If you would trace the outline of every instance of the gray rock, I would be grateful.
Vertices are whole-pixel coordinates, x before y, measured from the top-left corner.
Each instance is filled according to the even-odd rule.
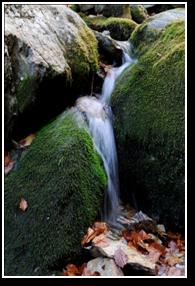
[[[105,8],[105,5],[98,4],[96,5],[95,6],[95,10],[96,14],[98,14],[102,13],[104,8]]]
[[[156,29],[160,30],[164,28],[169,24],[175,21],[180,20],[185,20],[185,9],[181,8],[175,8],[177,9],[173,9],[162,12],[156,15],[151,17],[148,21],[148,29]]]
[[[77,6],[78,6],[80,11],[82,12],[86,12],[94,8],[95,5],[91,4],[77,4]]]
[[[115,62],[120,65],[122,62],[122,58],[123,52],[121,48],[116,41],[109,36],[104,33],[99,33],[101,32],[94,31],[96,38],[98,42],[99,53],[103,55],[112,62]]]
[[[100,257],[95,259],[94,259],[88,262],[87,265],[87,270],[92,273],[94,272],[98,272],[102,275],[100,276],[124,276],[123,272],[122,271],[115,263],[113,259]]]
[[[6,47],[5,70],[5,92],[6,128],[11,134],[11,126],[13,122],[13,116],[17,101],[17,109],[21,114],[30,106],[32,106],[36,98],[36,92],[40,83],[44,78],[60,76],[64,78],[64,82],[70,82],[73,78],[73,71],[78,77],[78,74],[86,74],[97,68],[97,43],[93,34],[80,17],[79,15],[64,5],[5,5],[5,43]],[[83,66],[81,66],[81,58]]]
[[[155,41],[160,36],[162,31],[165,29],[168,24],[181,20],[185,20],[185,9],[183,8],[175,8],[177,9],[173,9],[162,12],[151,17],[150,17],[137,27],[137,29],[131,34],[130,41],[136,49],[138,54],[142,53],[144,52],[144,48],[149,44]]]
[[[151,274],[154,274],[155,268],[155,263],[147,254],[143,254],[135,248],[133,247],[129,247],[124,239],[116,240],[112,240],[107,237],[106,239],[108,246],[102,247],[97,247],[102,256],[105,256],[109,258],[114,258],[118,250],[120,249],[124,254],[127,258],[127,264],[129,264],[137,269],[145,271]]]

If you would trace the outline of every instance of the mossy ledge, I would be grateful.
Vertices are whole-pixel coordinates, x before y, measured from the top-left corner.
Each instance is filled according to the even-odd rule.
[[[94,149],[92,141],[87,131],[83,128],[79,128],[73,114],[69,112],[65,112],[53,122],[39,131],[36,138],[19,163],[17,170],[9,174],[5,179],[5,275],[38,275],[43,275],[48,272],[49,267],[54,266],[56,262],[63,259],[64,263],[69,257],[73,258],[80,253],[81,247],[80,242],[89,225],[94,221],[100,209],[107,180],[100,158]],[[19,209],[19,204],[22,197],[28,202],[28,207],[25,212]]]
[[[183,21],[179,21],[167,26],[159,38],[155,42],[150,44],[147,50],[139,59],[138,63],[126,70],[119,80],[113,93],[112,100],[112,105],[115,118],[114,125],[118,149],[120,172],[121,187],[124,197],[129,198],[132,191],[134,192],[140,208],[144,208],[147,213],[166,225],[165,227],[184,231],[185,205],[185,166],[185,63],[185,26]]]
[[[110,36],[114,39],[123,41],[128,40],[131,35],[131,34],[137,26],[137,23],[130,19],[111,17],[107,18],[103,16],[90,17],[84,16],[86,15],[81,14],[87,25],[92,29],[99,31],[107,30],[110,32]]]

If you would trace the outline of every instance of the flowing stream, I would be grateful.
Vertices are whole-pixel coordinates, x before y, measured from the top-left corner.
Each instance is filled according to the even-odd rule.
[[[94,144],[98,152],[102,158],[107,175],[108,179],[108,184],[107,191],[105,195],[104,204],[104,208],[102,216],[103,220],[109,223],[114,223],[116,220],[116,218],[120,211],[119,190],[118,169],[118,165],[117,154],[113,129],[112,120],[112,111],[109,105],[110,99],[115,86],[116,80],[127,67],[135,61],[130,57],[129,53],[130,49],[130,44],[127,42],[119,42],[119,44],[123,50],[123,59],[121,67],[113,67],[108,71],[105,79],[103,84],[101,96],[97,99],[96,97],[92,96],[86,96],[82,97],[77,100],[77,108],[83,113],[84,113],[88,123],[90,133],[93,139]]]

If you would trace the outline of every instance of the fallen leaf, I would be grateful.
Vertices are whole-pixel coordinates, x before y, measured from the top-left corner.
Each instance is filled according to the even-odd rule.
[[[66,270],[63,271],[63,275],[68,276],[79,276],[80,274],[80,273],[77,267],[73,264],[69,264],[66,266]]]
[[[36,136],[34,135],[36,134],[30,134],[30,135],[25,138],[26,139],[23,139],[19,142],[20,148],[23,148],[28,146],[31,145],[32,142]]]
[[[12,162],[10,162],[8,166],[6,166],[4,170],[6,176],[11,170],[12,170],[15,163],[13,160]]]
[[[93,226],[92,225],[92,229],[96,232],[96,235],[98,235],[102,233],[106,233],[108,231],[108,227],[106,223],[104,222],[95,222]]]
[[[23,211],[25,211],[28,207],[27,201],[23,198],[22,197],[20,201],[19,208]]]
[[[154,263],[156,263],[159,259],[162,253],[156,249],[154,248],[150,248],[150,250],[148,256],[149,260]]]
[[[83,246],[91,241],[97,236],[98,236],[103,233],[106,233],[108,231],[108,227],[106,223],[102,222],[95,222],[93,226],[92,227],[91,229],[89,226],[87,234],[84,237],[81,242],[82,247]]]
[[[116,250],[114,254],[114,258],[115,262],[118,266],[122,268],[126,265],[128,261],[128,257],[121,248],[120,248]]]
[[[170,254],[165,257],[165,261],[168,265],[173,266],[175,265],[183,262],[183,257],[176,256],[178,255],[174,253],[173,253],[171,254]]]
[[[128,243],[131,239],[131,231],[125,229],[125,230],[122,231],[122,235]]]
[[[5,153],[4,162],[4,172],[6,176],[12,169],[15,163],[15,161],[12,161],[11,157],[10,156],[9,152],[7,152]]]
[[[185,269],[184,268],[182,269],[174,267],[169,267],[166,272],[166,275],[169,276],[181,276],[185,275]]]
[[[92,241],[95,246],[104,247],[108,246],[109,245],[108,240],[105,236],[106,235],[102,233],[102,234],[99,235],[95,237]]]
[[[168,245],[169,251],[170,252],[174,252],[178,249],[177,246],[176,242],[172,240],[171,240]]]
[[[96,236],[95,231],[91,228],[89,226],[87,233],[83,238],[81,242],[81,244],[82,246],[88,243]]]
[[[167,248],[161,244],[160,244],[156,242],[151,242],[153,243],[150,243],[148,248],[147,249],[150,253],[150,249],[154,249],[158,251],[163,255],[165,255],[165,253],[167,250]]]

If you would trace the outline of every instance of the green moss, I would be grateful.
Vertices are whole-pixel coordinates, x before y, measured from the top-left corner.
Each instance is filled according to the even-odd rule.
[[[139,56],[145,53],[150,46],[158,39],[159,39],[167,26],[168,25],[175,22],[176,23],[179,21],[183,21],[185,16],[184,17],[185,10],[180,8],[176,8],[178,9],[174,9],[160,13],[153,17],[150,17],[140,25],[138,25],[131,35],[130,40],[130,41],[134,47],[136,54]],[[176,34],[179,34],[181,28],[178,26],[176,29],[172,28],[174,29]],[[173,37],[176,36],[172,30],[171,32]]]
[[[152,29],[150,30],[149,31],[147,22],[146,22],[141,25],[138,25],[132,33],[130,39],[130,41],[133,46],[135,50],[134,52],[139,56],[143,54],[150,46],[150,44],[154,43],[160,36],[160,35],[162,31],[156,30],[158,29]]]
[[[93,33],[88,27],[83,27],[85,28],[80,27],[79,30],[79,34],[77,35],[75,40],[72,45],[67,46],[67,51],[68,63],[71,67],[72,73],[78,75],[84,76],[89,74],[91,72],[95,72],[98,68],[98,56],[97,41]]]
[[[103,16],[108,17],[113,17],[126,18],[131,19],[131,13],[130,6],[129,4],[127,5],[122,4],[124,5],[117,4],[115,5],[111,4],[113,5],[108,4],[107,6],[106,4],[103,10]]]
[[[139,59],[138,63],[126,70],[119,80],[113,95],[112,102],[115,119],[114,125],[117,139],[121,181],[122,181],[122,189],[126,191],[127,196],[129,196],[129,189],[136,192],[137,196],[144,204],[145,208],[149,214],[156,216],[169,227],[176,227],[184,229],[184,171],[185,113],[184,109],[185,99],[185,65],[184,22],[180,22],[169,25],[155,42],[150,44],[147,50]]]
[[[38,132],[37,136],[24,157],[22,158],[16,171],[12,173],[5,178],[5,275],[37,275],[33,271],[38,267],[40,273],[44,271],[61,259],[65,261],[68,257],[72,258],[80,252],[81,248],[80,242],[89,225],[94,221],[100,208],[103,197],[103,191],[106,187],[107,180],[100,158],[94,150],[93,144],[90,137],[85,129],[79,128],[73,116],[66,112],[56,120]],[[21,198],[25,198],[28,203],[28,209],[24,212],[19,210],[18,206]]]
[[[146,9],[145,9],[143,5],[131,5],[131,11],[132,19],[136,22],[140,24],[141,23],[146,19],[148,18],[148,14]]]
[[[22,112],[23,112],[25,108],[29,106],[35,98],[36,92],[38,85],[38,79],[34,76],[27,76],[22,80],[21,80],[19,84],[17,89],[16,96],[18,104],[19,111]]]
[[[93,18],[84,16],[86,17],[83,18],[89,27],[93,29],[102,32],[100,31],[106,30],[110,31],[110,33],[111,37],[117,40],[127,40],[130,36],[134,29],[136,28],[137,24],[133,21],[129,19],[119,18],[112,17],[108,18],[101,16],[93,17]]]

